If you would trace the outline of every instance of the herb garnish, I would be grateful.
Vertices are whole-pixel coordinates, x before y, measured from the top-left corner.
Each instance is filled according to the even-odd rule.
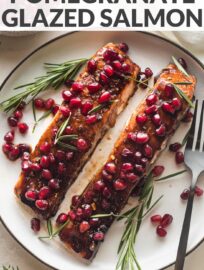
[[[47,68],[47,73],[44,75],[36,78],[34,82],[22,85],[19,86],[15,88],[15,90],[23,88],[27,89],[22,92],[17,94],[0,103],[0,107],[1,107],[3,111],[7,112],[14,111],[22,101],[26,101],[28,103],[32,100],[40,93],[46,90],[50,87],[52,87],[56,89],[63,83],[68,79],[74,79],[75,76],[78,72],[81,67],[86,63],[88,59],[86,58],[81,58],[83,59],[71,60],[61,64],[55,64],[45,63],[45,68]]]
[[[95,107],[88,112],[89,115],[93,113],[97,112],[106,107],[114,103],[115,102],[119,101],[117,100],[113,100],[115,101],[109,101],[103,104],[100,104]]]
[[[2,270],[20,270],[18,266],[15,267],[10,265],[6,267],[5,265],[2,265]]]
[[[173,55],[172,58],[174,63],[181,72],[188,77],[189,77],[189,75],[179,62],[177,60]]]
[[[157,182],[169,179],[170,178],[172,178],[178,175],[185,173],[187,170],[184,170],[177,172],[160,178],[159,178],[155,180]]]
[[[39,237],[40,240],[44,239],[48,239],[51,240],[59,234],[64,227],[68,224],[69,220],[67,221],[62,225],[54,231],[53,228],[51,220],[49,219],[47,222],[47,228],[48,234],[47,236],[43,236]]]
[[[180,90],[180,89],[177,85],[173,83],[172,85],[173,85],[175,90],[179,96],[185,100],[190,106],[190,107],[194,108],[194,106],[192,102],[184,92]]]
[[[36,127],[40,121],[48,117],[52,112],[52,110],[47,110],[49,111],[44,112],[42,116],[38,119],[37,120],[35,115],[34,118],[35,122],[32,130],[32,133],[34,133]]]

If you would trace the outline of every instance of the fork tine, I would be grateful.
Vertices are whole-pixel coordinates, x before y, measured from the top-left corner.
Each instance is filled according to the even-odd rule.
[[[203,109],[204,109],[203,105],[204,105],[202,100],[198,100],[198,106],[197,115],[196,130],[197,131],[194,136],[195,142],[194,141],[195,145],[195,148],[198,152],[200,149],[201,143],[201,139],[203,123]]]
[[[190,130],[189,131],[188,138],[186,146],[187,149],[192,149],[193,147],[194,137],[196,125],[197,114],[198,104],[198,100],[195,101],[195,106],[193,119]]]
[[[200,119],[199,132],[198,137],[199,135],[199,140],[200,144],[197,149],[201,152],[203,151],[204,143],[204,99],[202,102],[202,107]]]

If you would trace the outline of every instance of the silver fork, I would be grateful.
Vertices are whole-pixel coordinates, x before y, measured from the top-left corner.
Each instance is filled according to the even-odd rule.
[[[203,150],[204,138],[204,100],[195,100],[195,108],[193,121],[190,129],[188,138],[186,146],[184,158],[185,164],[188,167],[192,174],[192,178],[187,206],[184,219],[178,248],[175,266],[174,270],[183,270],[188,240],[190,225],[192,211],[195,189],[195,185],[196,187],[197,180],[200,175],[204,170],[204,154]]]

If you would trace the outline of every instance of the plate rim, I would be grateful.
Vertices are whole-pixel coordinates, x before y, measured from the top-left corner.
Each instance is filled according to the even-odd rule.
[[[16,65],[9,73],[5,78],[1,84],[0,87],[0,91],[1,91],[7,82],[16,70],[34,54],[50,44],[67,36],[77,33],[84,32],[82,31],[70,31],[72,32],[65,33],[54,38],[53,38],[39,46],[37,48],[33,50]],[[187,49],[173,41],[170,40],[164,37],[156,35],[156,34],[144,31],[134,31],[134,33],[141,33],[145,35],[151,36],[158,39],[162,40],[178,48],[184,52],[194,60],[203,70],[204,72],[204,64],[192,53]],[[47,266],[54,270],[61,270],[57,268],[56,268],[45,262],[31,251],[22,243],[19,241],[7,226],[1,216],[0,215],[0,220],[2,224],[6,230],[10,235],[23,249],[40,262],[46,266]],[[199,247],[204,241],[204,236],[195,246],[186,253],[186,257],[189,255]],[[167,265],[157,270],[164,270],[169,267],[175,264],[175,260]],[[99,32],[101,31],[97,31],[95,32]],[[88,31],[91,32],[93,31]]]

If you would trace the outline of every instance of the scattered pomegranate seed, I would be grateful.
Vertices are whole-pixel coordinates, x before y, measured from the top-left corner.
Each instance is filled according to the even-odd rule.
[[[119,54],[111,49],[106,49],[104,53],[103,54],[104,60],[107,61],[112,61],[117,60],[118,55]]]
[[[187,123],[191,121],[193,116],[193,113],[189,110],[188,110],[182,121]]]
[[[173,94],[175,90],[174,91],[174,86],[171,84],[166,84],[164,89],[165,93],[168,98],[172,98]]]
[[[30,201],[35,201],[37,198],[37,192],[34,190],[28,190],[27,192],[26,190],[25,197],[26,199]]]
[[[45,186],[46,187],[42,187],[39,192],[38,197],[40,200],[48,199],[51,193],[50,188]]]
[[[156,134],[161,137],[165,136],[166,134],[166,129],[165,125],[162,124],[159,128],[156,129]]]
[[[96,61],[93,59],[92,59],[88,61],[87,66],[88,72],[93,73],[96,71],[97,67]]]
[[[103,181],[102,180],[98,180],[98,181],[94,183],[94,189],[97,191],[102,191],[104,189],[105,185]]]
[[[125,172],[131,172],[133,169],[133,165],[130,163],[123,163],[121,167],[121,170]]]
[[[86,118],[86,123],[89,124],[93,124],[97,122],[97,120],[98,120],[96,115],[88,115]]]
[[[62,91],[62,97],[65,101],[69,102],[73,95],[72,95],[71,91],[65,89],[65,90]]]
[[[20,122],[22,123],[18,123],[18,128],[20,133],[23,134],[27,133],[27,132],[29,128],[27,124],[25,123]]]
[[[39,232],[40,230],[40,220],[37,218],[32,218],[31,221],[31,229],[35,232]]]
[[[72,97],[69,103],[70,107],[73,108],[80,108],[81,106],[81,99],[78,97],[74,97],[73,99]]]
[[[112,65],[114,69],[115,70],[120,71],[122,69],[122,65],[120,61],[117,60],[113,62]]]
[[[164,170],[164,166],[158,165],[154,166],[154,168],[152,170],[153,176],[156,177],[160,176],[163,172]]]
[[[173,220],[173,216],[169,214],[165,214],[162,218],[162,219],[160,223],[161,227],[164,228],[168,227],[172,222]]]
[[[158,99],[157,95],[155,94],[151,94],[146,98],[146,102],[148,106],[150,106],[156,103]]]
[[[5,155],[6,154],[7,154],[12,150],[13,146],[12,144],[6,143],[4,145],[3,143],[2,149]]]
[[[81,108],[81,113],[86,116],[91,109],[93,108],[93,104],[89,101],[84,102],[86,103],[82,103]]]
[[[118,46],[120,50],[126,53],[127,53],[127,52],[129,49],[128,45],[125,43],[120,43]]]
[[[46,169],[43,169],[41,174],[42,178],[44,178],[46,180],[50,180],[52,177],[52,172],[51,174],[50,170]]]
[[[147,78],[151,78],[153,76],[153,72],[149,67],[147,68],[146,68],[144,72]]]
[[[197,185],[195,188],[195,193],[198,197],[202,196],[204,191],[202,191],[204,190],[199,187]]]
[[[79,93],[80,92],[82,92],[84,88],[84,85],[82,83],[78,82],[74,82],[72,85],[72,90]]]
[[[100,82],[104,85],[108,83],[109,81],[109,79],[107,75],[103,72],[101,72],[99,78]]]
[[[39,209],[43,211],[44,211],[48,208],[48,204],[47,200],[36,200],[35,202],[35,206]]]
[[[68,215],[64,213],[60,213],[62,214],[59,214],[56,220],[56,223],[59,224],[65,224],[63,223],[67,222],[68,218]]]
[[[70,109],[68,107],[64,106],[60,106],[59,109],[62,114],[64,117],[68,117],[70,114]]]
[[[113,183],[114,189],[118,191],[122,191],[122,190],[126,189],[127,185],[123,180],[119,179],[117,180]]]
[[[40,164],[42,168],[46,168],[45,169],[49,167],[50,163],[50,161],[48,157],[48,156],[43,155],[40,160]]]
[[[14,134],[14,130],[10,130],[12,131],[7,132],[4,137],[4,140],[8,143],[9,143],[13,142],[15,133]]]
[[[99,103],[104,103],[110,101],[111,97],[111,94],[107,91],[103,93],[102,93],[98,100]]]
[[[183,58],[179,58],[178,61],[184,69],[187,69],[187,65],[185,60]]]
[[[80,151],[84,151],[87,150],[88,146],[87,142],[83,139],[81,138],[77,140],[77,147]]]
[[[153,114],[157,112],[157,106],[155,105],[151,105],[151,106],[146,108],[145,111],[146,114],[149,115]]]
[[[51,144],[47,142],[45,142],[41,144],[40,147],[40,151],[45,154],[48,154],[50,152],[51,148]]]
[[[174,97],[171,103],[171,104],[176,110],[180,110],[182,104],[180,100],[181,99],[175,98]]]
[[[18,123],[18,119],[12,116],[11,116],[9,117],[8,117],[7,121],[9,126],[12,127],[16,127]]]
[[[54,190],[59,190],[60,186],[60,182],[59,179],[54,179],[54,178],[50,180],[48,184],[49,187]]]
[[[93,82],[95,83],[88,84],[87,87],[90,93],[93,94],[97,92],[101,89],[101,85],[97,82]]]
[[[182,193],[180,194],[180,198],[183,200],[188,200],[189,194],[190,194],[190,190],[188,189],[184,189]]]
[[[21,157],[22,161],[27,160],[31,159],[30,158],[30,153],[26,152],[24,152]]]
[[[68,213],[68,215],[73,222],[76,218],[76,213],[75,215],[74,211],[70,210]]]
[[[104,235],[105,237],[104,233],[100,232],[95,232],[97,233],[94,233],[93,237],[95,241],[100,241],[104,240]]]
[[[175,109],[172,105],[167,102],[164,102],[162,105],[162,109],[166,112],[172,114],[174,114],[175,113]]]
[[[158,227],[157,225],[156,232],[159,237],[165,237],[167,234],[167,232],[163,227],[159,225]]]
[[[112,67],[113,66],[107,65],[104,66],[104,71],[107,76],[110,77],[114,74],[114,71]]]
[[[17,108],[17,110],[23,110],[25,108],[26,104],[26,102],[25,101],[21,101]]]
[[[18,120],[20,120],[23,116],[23,112],[20,110],[16,110],[14,113],[14,117]]]
[[[144,124],[147,120],[147,116],[144,114],[140,114],[136,116],[136,119],[137,123],[142,124]]]
[[[183,163],[184,161],[184,156],[183,152],[179,151],[177,151],[175,157],[176,163],[179,164]]]
[[[59,110],[60,106],[59,108],[59,105],[54,105],[52,109],[52,114],[55,115],[56,115],[56,114]]]
[[[24,151],[25,152],[31,153],[32,149],[30,145],[26,144],[22,143],[24,144],[19,144],[18,147],[19,147],[20,155],[23,155]]]
[[[183,146],[179,143],[174,143],[169,145],[169,150],[173,152],[176,152]]]
[[[34,100],[34,104],[36,109],[44,109],[44,104],[45,106],[44,101],[44,100],[40,98],[38,98]]]
[[[159,114],[154,114],[156,115],[153,115],[152,119],[153,123],[157,126],[160,126],[161,124],[161,118]]]
[[[136,143],[141,144],[143,144],[149,141],[149,137],[147,133],[140,131],[139,131],[136,136]]]
[[[114,175],[116,173],[116,169],[117,169],[115,164],[112,162],[108,162],[110,163],[106,163],[106,165],[104,167],[105,170],[109,173]]]
[[[14,145],[11,149],[8,155],[8,158],[13,161],[14,161],[20,157],[20,150],[18,145]]]
[[[55,104],[55,100],[51,98],[50,98],[46,100],[45,103],[45,108],[46,110],[50,110],[52,107],[53,109],[53,107]]]
[[[160,223],[162,218],[161,215],[157,215],[159,214],[151,216],[151,218],[150,218],[152,223]]]

